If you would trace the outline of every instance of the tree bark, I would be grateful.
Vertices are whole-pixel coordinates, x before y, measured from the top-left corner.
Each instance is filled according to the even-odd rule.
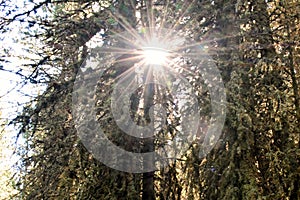
[[[152,82],[153,78],[153,72],[150,66],[145,72],[146,72],[144,76],[145,84],[144,97],[144,117],[147,124],[153,124],[150,117],[150,109],[153,105],[154,91],[154,84],[150,83],[146,80],[150,80],[150,82]],[[154,171],[150,172],[147,172],[143,173],[142,184],[142,200],[154,200],[155,198],[154,183]],[[150,152],[154,152],[154,134],[153,136],[148,138],[144,138],[144,144],[142,150],[143,153]],[[143,161],[143,165],[144,169],[145,169],[150,166],[154,165],[154,158],[150,158],[152,159],[145,160]]]

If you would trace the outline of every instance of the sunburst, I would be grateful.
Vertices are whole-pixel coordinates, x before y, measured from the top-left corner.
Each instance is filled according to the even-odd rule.
[[[194,1],[185,1],[178,18],[174,19],[174,23],[167,25],[166,12],[164,12],[159,20],[155,20],[151,3],[147,3],[146,10],[147,19],[149,20],[148,27],[143,26],[146,23],[139,23],[132,27],[130,22],[124,17],[115,13],[111,15],[115,20],[124,30],[122,31],[118,30],[111,35],[107,40],[105,45],[100,45],[100,48],[94,48],[101,53],[96,52],[90,55],[102,56],[97,60],[101,62],[94,65],[96,68],[92,73],[92,77],[95,82],[100,79],[104,71],[113,65],[122,68],[122,73],[118,74],[112,82],[114,82],[111,104],[115,119],[131,119],[130,110],[130,96],[136,92],[137,88],[144,88],[141,92],[141,102],[149,98],[156,98],[162,92],[166,91],[173,96],[174,101],[177,105],[176,109],[180,110],[181,122],[178,132],[183,132],[176,135],[172,145],[167,145],[158,151],[161,156],[163,161],[169,160],[169,157],[175,158],[173,154],[180,149],[180,154],[187,150],[197,132],[200,117],[199,116],[198,100],[189,81],[195,81],[194,76],[202,76],[209,91],[211,102],[214,102],[212,109],[210,128],[208,130],[204,142],[207,147],[205,153],[211,149],[220,135],[222,126],[224,123],[224,103],[226,98],[222,82],[214,81],[221,79],[218,70],[211,61],[208,54],[209,51],[203,50],[203,46],[212,42],[207,40],[203,42],[195,41],[193,34],[190,33],[182,22],[186,17],[187,12]],[[127,120],[124,124],[118,124],[119,127],[125,127],[124,132],[135,137],[143,137],[148,133],[145,131],[152,127],[139,127],[135,124],[131,123]],[[148,154],[152,154],[153,152],[142,154],[128,152],[111,145],[112,151],[125,156],[133,160],[145,160],[149,159]],[[137,173],[156,170],[155,166],[143,166],[148,168],[141,168],[137,165],[132,164],[133,168],[127,169],[121,162],[116,166],[114,163],[113,168],[124,171]],[[106,156],[102,156],[101,151],[96,151],[101,153],[96,157],[109,166],[111,166],[111,160],[105,160]],[[83,86],[90,84],[84,84],[79,80],[76,86],[84,88],[79,91],[89,91],[90,87],[86,88]],[[183,138],[188,143],[178,143]],[[160,10],[169,9],[168,4]],[[155,84],[156,88],[147,87]],[[102,138],[103,133],[99,132],[100,138]],[[157,109],[157,113],[162,111],[162,109]],[[166,88],[160,92],[159,88]],[[142,17],[136,21],[141,22]],[[144,109],[148,106],[145,102]],[[167,158],[164,152],[168,153]],[[92,101],[91,105],[96,105]],[[164,162],[159,163],[163,166]],[[162,118],[160,114],[158,118]],[[210,140],[211,136],[214,140]]]

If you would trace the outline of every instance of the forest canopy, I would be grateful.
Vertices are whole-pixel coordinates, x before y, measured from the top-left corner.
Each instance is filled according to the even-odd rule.
[[[1,99],[15,91],[21,93],[23,100],[16,99],[19,109],[12,119],[6,119],[7,128],[14,126],[16,142],[14,151],[18,161],[15,165],[15,173],[6,181],[15,191],[10,193],[12,199],[137,199],[145,200],[214,199],[284,199],[295,200],[300,199],[300,124],[300,93],[299,88],[300,74],[300,3],[296,0],[283,1],[279,0],[171,0],[111,0],[103,1],[71,0],[26,0],[19,2],[13,0],[2,1],[1,5],[0,34],[1,39],[0,66],[1,81],[11,74],[16,82],[16,87],[8,87]]]

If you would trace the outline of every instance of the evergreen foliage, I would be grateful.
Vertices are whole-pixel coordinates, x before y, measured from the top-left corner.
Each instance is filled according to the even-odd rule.
[[[46,89],[28,104],[13,122],[20,129],[19,136],[25,139],[27,145],[18,152],[21,162],[16,187],[20,192],[12,198],[29,199],[144,199],[209,199],[248,200],[286,199],[295,200],[300,199],[300,93],[299,89],[300,53],[300,3],[296,0],[283,1],[275,0],[248,0],[156,1],[128,1],[44,0],[39,2],[27,1],[29,6],[21,10],[11,1],[0,1],[1,8],[5,13],[0,22],[1,34],[10,31],[12,23],[19,22],[25,26],[23,33],[25,38],[39,41],[41,45],[29,50],[32,54],[40,55],[40,59],[24,65],[33,72],[23,77],[31,85],[46,84]],[[199,157],[199,152],[202,148],[201,137],[194,143],[182,157],[169,164],[166,168],[147,174],[133,174],[114,170],[97,161],[81,142],[76,132],[72,110],[72,95],[75,78],[91,49],[88,42],[96,36],[104,41],[104,46],[113,43],[112,36],[125,30],[129,26],[136,29],[139,23],[147,27],[153,22],[160,25],[164,15],[166,19],[163,24],[164,28],[175,28],[182,36],[201,43],[220,71],[226,89],[227,101],[226,120],[221,137],[211,152],[203,157]],[[134,152],[146,152],[145,142],[125,135],[113,120],[112,112],[110,108],[111,94],[118,77],[134,64],[129,60],[120,67],[117,63],[111,65],[103,74],[97,85],[96,102],[97,121],[103,126],[108,137],[124,149]],[[171,115],[178,109],[170,91],[164,91],[156,96],[152,103],[167,105],[168,112],[166,125],[153,141],[154,149],[159,147],[161,141],[173,138],[180,120]],[[203,88],[203,79],[200,74],[201,70],[187,60],[185,64],[189,71],[179,71],[193,87],[201,106],[204,117],[211,117],[210,96],[207,88]],[[147,123],[148,119],[138,114],[142,93],[141,87],[131,98],[132,118],[139,124]],[[0,53],[0,62],[5,63],[6,54]],[[78,109],[86,108],[84,102],[78,102]],[[107,155],[114,159],[125,159],[111,155],[108,150]],[[153,21],[149,20],[149,9],[153,14]],[[199,135],[206,133],[203,126],[199,131]],[[149,181],[145,184],[146,176],[152,177]],[[86,129],[93,130],[93,124],[89,125]],[[136,17],[136,12],[140,12],[140,19]],[[144,114],[151,111],[144,109]],[[4,65],[0,70],[6,70]]]

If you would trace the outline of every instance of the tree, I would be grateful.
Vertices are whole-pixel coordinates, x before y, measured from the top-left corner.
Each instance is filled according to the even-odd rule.
[[[17,192],[14,188],[13,181],[10,179],[14,173],[10,167],[14,164],[10,161],[10,157],[12,156],[12,149],[9,147],[12,139],[10,138],[9,137],[8,131],[4,129],[6,123],[1,117],[1,122],[0,143],[0,157],[1,161],[0,182],[0,188],[1,190],[0,195],[0,199],[7,199],[13,194]],[[1,112],[0,111],[0,116],[3,116]]]
[[[295,199],[299,198],[299,79],[299,3],[295,1],[286,2],[278,1],[242,1],[238,0],[200,1],[46,1],[33,3],[31,8],[20,13],[8,12],[1,20],[1,26],[7,30],[6,26],[17,20],[26,25],[27,38],[37,38],[44,46],[33,50],[40,55],[40,59],[29,64],[33,72],[24,78],[34,84],[45,83],[47,87],[44,92],[35,98],[14,121],[20,128],[20,133],[29,144],[21,153],[23,170],[19,178],[20,191],[25,199],[62,199],[66,197],[70,199]],[[111,49],[118,47],[132,50],[132,39],[147,37],[148,30],[143,28],[156,26],[171,29],[187,41],[193,41],[204,55],[195,54],[193,47],[186,47],[178,50],[178,64],[174,69],[192,85],[200,108],[201,118],[199,127],[191,126],[186,129],[199,129],[195,140],[181,157],[167,163],[167,167],[154,172],[136,173],[119,172],[106,166],[97,160],[85,142],[94,143],[98,135],[89,134],[84,140],[75,133],[78,128],[88,134],[96,130],[99,123],[108,138],[115,144],[128,151],[142,153],[159,149],[178,135],[178,127],[182,127],[185,114],[178,114],[181,109],[188,113],[193,111],[189,105],[188,108],[180,107],[179,98],[174,96],[171,90],[152,84],[141,86],[130,95],[130,116],[137,125],[145,126],[151,122],[151,106],[162,104],[166,110],[166,119],[159,117],[163,124],[155,136],[148,139],[138,139],[125,134],[114,117],[110,106],[113,101],[112,95],[119,80],[126,85],[126,78],[132,66],[140,62],[128,52],[108,63],[99,80],[94,95],[89,91],[77,91],[75,85],[84,77],[95,78],[100,70],[80,67],[87,63],[86,56],[95,54],[100,61],[110,61],[109,55],[96,48],[92,50],[89,45],[97,39],[103,40],[103,46]],[[222,76],[222,81],[215,77],[211,78],[216,84],[221,81],[225,84],[227,96],[227,115],[222,134],[215,146],[207,155],[198,156],[205,147],[205,136],[211,125],[206,122],[216,120],[211,106],[212,88],[205,78],[205,73],[209,73],[211,60],[216,65]],[[130,160],[107,149],[101,148],[96,142],[95,149],[103,151],[101,155],[109,157],[112,162],[120,162],[130,166]],[[77,116],[71,111],[75,92],[85,94],[87,98],[75,99],[78,112],[85,110],[85,115]],[[75,123],[80,117],[84,118],[95,111],[97,121],[79,125]],[[168,83],[178,88],[183,87],[183,82],[175,78]],[[127,31],[125,42],[114,36]],[[141,169],[153,164],[142,159],[140,163]],[[93,82],[86,81],[85,85],[88,89]],[[140,75],[142,80],[148,72],[144,71]],[[95,104],[95,110],[88,106],[91,102]],[[8,8],[9,4],[2,2],[1,6]],[[192,100],[187,98],[186,102],[192,104]],[[179,140],[188,139],[180,135]],[[158,78],[157,74],[151,78]],[[206,66],[205,71],[201,67]]]

